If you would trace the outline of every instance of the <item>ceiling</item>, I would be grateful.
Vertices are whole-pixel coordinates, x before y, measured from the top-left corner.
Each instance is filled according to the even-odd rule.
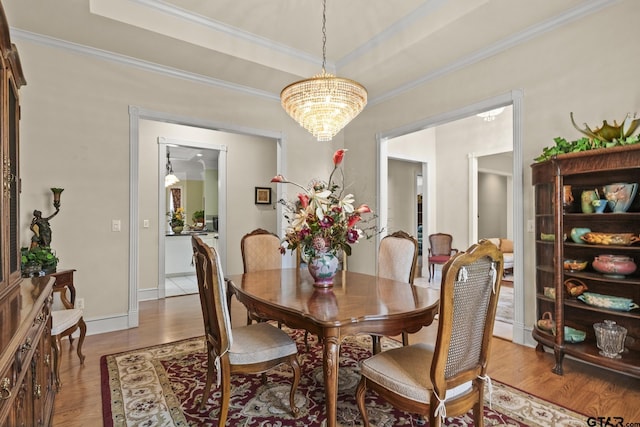
[[[281,89],[289,83],[318,74],[322,67],[322,0],[76,0],[54,1],[30,0],[2,0],[15,42],[25,39],[111,60],[118,61],[202,82],[277,100]],[[614,4],[613,0],[327,0],[326,25],[326,47],[327,71],[358,81],[368,89],[370,105],[387,99],[421,84],[499,53]]]

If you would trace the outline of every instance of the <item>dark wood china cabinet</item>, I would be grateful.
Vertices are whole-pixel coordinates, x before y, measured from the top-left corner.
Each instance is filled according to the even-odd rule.
[[[19,88],[26,84],[16,46],[11,43],[8,25],[2,4],[0,3],[0,177],[2,184],[0,191],[0,426],[45,426],[50,424],[55,394],[53,386],[50,331],[51,327],[51,296],[54,279],[49,276],[22,280],[21,272],[19,208],[20,186],[19,159],[19,123],[20,117]]]
[[[544,313],[551,313],[556,326],[550,330],[535,324],[532,337],[538,342],[537,350],[543,351],[545,347],[553,349],[555,356],[554,373],[563,374],[563,359],[566,355],[640,379],[640,310],[633,304],[640,304],[640,270],[624,275],[605,274],[594,269],[592,261],[604,254],[630,258],[640,266],[640,244],[634,243],[640,233],[640,195],[636,195],[631,207],[626,212],[583,213],[581,206],[581,194],[598,188],[600,197],[604,186],[616,183],[640,183],[640,144],[560,155],[550,160],[532,165],[532,182],[535,188],[536,278],[536,298],[538,319],[549,316]],[[594,324],[612,321],[628,330],[620,358],[604,357],[598,348]],[[634,235],[630,242],[621,242],[573,240],[570,231],[578,228],[589,228],[593,233]],[[564,284],[585,284],[589,293],[605,296],[604,303],[584,303],[585,294],[581,297],[572,296]],[[586,269],[578,271],[568,264],[566,271],[562,263],[568,259],[588,261]],[[583,341],[571,342],[565,327],[586,333]],[[611,308],[608,301],[615,299],[634,302],[626,308]]]

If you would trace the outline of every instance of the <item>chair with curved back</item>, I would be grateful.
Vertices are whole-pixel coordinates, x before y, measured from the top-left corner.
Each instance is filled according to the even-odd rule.
[[[380,277],[413,284],[416,273],[416,269],[418,253],[418,243],[416,239],[404,231],[397,231],[382,238],[380,244],[378,253],[377,274]],[[378,336],[372,335],[373,345],[373,353],[376,354],[380,351],[380,341]],[[403,332],[402,337],[404,345],[408,345],[408,334]]]
[[[281,364],[289,364],[294,372],[289,397],[290,408],[295,416],[300,412],[295,405],[294,399],[301,372],[298,360],[296,343],[283,331],[265,322],[248,325],[232,329],[230,315],[226,301],[227,289],[216,250],[208,246],[195,234],[192,238],[192,244],[205,331],[207,350],[207,377],[200,407],[203,408],[207,402],[213,379],[217,375],[217,386],[221,386],[220,408],[218,425],[224,426],[227,418],[231,390],[231,373],[263,373]]]
[[[490,242],[484,241],[474,245],[465,252],[454,255],[444,266],[440,295],[438,330],[435,346],[421,343],[388,350],[363,361],[361,365],[361,380],[356,391],[356,399],[365,427],[370,426],[365,406],[366,390],[371,389],[398,409],[428,417],[430,427],[442,426],[446,417],[462,415],[473,408],[474,426],[483,427],[484,382],[489,380],[486,373],[503,270],[503,260],[501,252]]]
[[[75,288],[73,284],[73,270],[69,270],[51,274],[57,278],[53,288],[53,295],[59,295],[59,301],[54,298],[54,307],[51,313],[52,322],[51,333],[51,339],[53,359],[53,366],[54,380],[57,390],[61,388],[60,372],[61,352],[62,338],[68,335],[70,344],[70,350],[73,343],[73,333],[79,330],[79,336],[76,351],[81,364],[84,364],[85,357],[82,352],[82,347],[85,339],[87,327],[83,317],[83,309],[75,307]]]
[[[282,268],[282,255],[280,251],[280,238],[275,234],[263,229],[259,228],[244,235],[241,240],[241,250],[243,263],[244,273],[254,272],[263,270],[278,269]],[[264,321],[254,313],[247,312],[247,324],[251,324],[253,320],[258,321]]]
[[[429,277],[428,281],[430,282],[433,276],[435,278],[435,264],[443,265],[455,254],[459,252],[458,250],[452,247],[452,235],[444,233],[429,234],[429,242],[430,246],[429,250],[428,261]]]

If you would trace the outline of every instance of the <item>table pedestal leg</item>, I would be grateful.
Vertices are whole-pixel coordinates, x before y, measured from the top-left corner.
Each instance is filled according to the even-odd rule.
[[[337,402],[338,380],[339,356],[340,343],[337,337],[325,337],[323,345],[323,368],[326,404],[327,427],[336,427],[337,423]]]

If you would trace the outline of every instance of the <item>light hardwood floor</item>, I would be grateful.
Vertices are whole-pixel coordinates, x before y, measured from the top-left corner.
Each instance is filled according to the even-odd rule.
[[[140,302],[140,327],[128,330],[90,336],[86,338],[83,348],[86,358],[84,366],[80,366],[75,352],[69,352],[68,340],[64,340],[61,367],[62,389],[56,397],[53,426],[78,427],[102,425],[102,406],[100,382],[100,356],[196,336],[203,334],[203,326],[198,295],[188,295],[157,301]],[[552,373],[553,355],[549,352],[542,354],[531,348],[516,345],[501,339],[494,339],[488,373],[492,378],[589,416],[602,417],[623,417],[624,424],[633,423],[640,426],[640,380],[600,369],[572,360],[565,360],[565,376],[559,376]],[[241,305],[234,298],[232,309],[233,325],[242,325],[246,320],[246,313]],[[428,341],[433,339],[435,331],[433,325],[410,337],[412,341]]]

